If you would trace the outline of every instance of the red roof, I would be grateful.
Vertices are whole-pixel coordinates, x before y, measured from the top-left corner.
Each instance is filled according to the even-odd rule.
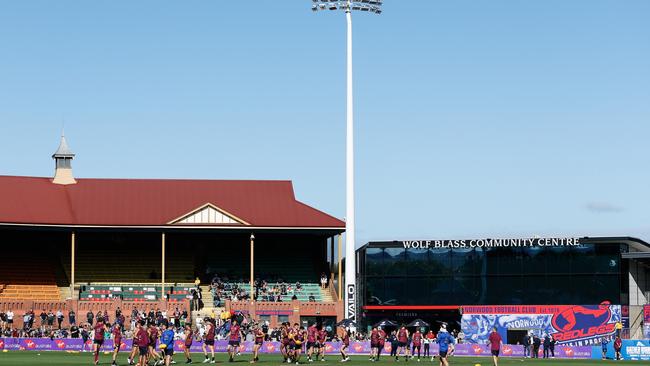
[[[77,184],[63,186],[52,183],[50,178],[34,177],[0,176],[0,223],[64,225],[135,226],[158,226],[165,225],[209,203],[255,227],[288,227],[345,228],[344,222],[300,202],[295,199],[292,183],[288,181],[230,180],[173,180],[151,179],[77,179]]]

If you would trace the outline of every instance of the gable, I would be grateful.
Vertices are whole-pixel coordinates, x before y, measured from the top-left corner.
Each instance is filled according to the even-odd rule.
[[[219,225],[223,224],[228,225],[250,225],[249,223],[209,203],[200,207],[185,215],[170,222],[169,224],[200,224]]]

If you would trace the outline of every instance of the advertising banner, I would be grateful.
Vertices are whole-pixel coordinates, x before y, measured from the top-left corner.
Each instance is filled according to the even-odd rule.
[[[569,305],[519,306],[464,306],[461,322],[461,327],[467,342],[481,344],[485,344],[492,328],[496,327],[501,336],[506,340],[508,330],[526,330],[539,336],[552,335],[559,345],[574,346],[590,346],[600,344],[600,339],[604,336],[609,336],[615,334],[615,323],[621,320],[621,305],[601,304],[599,305]]]
[[[646,340],[622,340],[621,357],[625,360],[650,360],[650,341]],[[615,359],[615,354],[612,342],[608,344],[606,355],[608,359]],[[602,354],[600,347],[594,347],[592,358],[596,359],[600,359]]]
[[[0,338],[0,350],[17,351],[61,351],[76,352],[84,350],[88,351],[92,350],[92,340],[85,343],[80,339],[56,339],[52,340],[48,338]],[[458,356],[491,356],[489,346],[484,344],[457,344],[453,355]],[[555,354],[555,358],[592,358],[591,347],[581,347],[557,346]],[[348,353],[354,355],[366,355],[370,353],[370,344],[367,340],[362,342],[351,342]],[[523,347],[519,345],[504,345],[501,351],[502,357],[524,357]],[[280,342],[264,342],[260,352],[270,354],[280,354]],[[326,354],[333,355],[338,355],[342,344],[338,342],[326,342]],[[215,352],[226,352],[227,340],[215,341]],[[241,353],[252,353],[253,342],[242,342],[240,349]],[[174,344],[174,352],[182,352],[185,348],[183,340],[177,340]],[[202,352],[202,344],[199,340],[191,345],[191,352]],[[103,344],[102,351],[113,351],[113,341],[109,339]],[[125,353],[131,351],[131,341],[127,340],[120,348]],[[382,354],[389,354],[391,350],[391,343],[386,343]],[[433,344],[431,348],[431,354],[438,354],[438,344]]]

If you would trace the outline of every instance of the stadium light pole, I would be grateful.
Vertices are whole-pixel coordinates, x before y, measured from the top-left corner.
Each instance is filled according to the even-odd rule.
[[[382,0],[363,0],[359,1],[347,0],[342,1],[326,0],[312,0],[312,11],[316,12],[323,11],[333,11],[340,10],[345,12],[347,27],[347,74],[346,91],[347,97],[346,126],[346,214],[345,277],[345,314],[347,319],[356,321],[357,316],[356,301],[356,276],[355,233],[354,180],[354,127],[353,118],[352,41],[352,12],[355,11],[381,14]]]

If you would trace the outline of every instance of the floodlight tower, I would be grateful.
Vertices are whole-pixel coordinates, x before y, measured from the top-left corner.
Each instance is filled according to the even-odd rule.
[[[347,319],[356,321],[357,314],[356,303],[356,271],[355,238],[354,175],[354,135],[353,112],[352,51],[352,11],[356,11],[381,14],[382,0],[362,0],[358,1],[346,0],[342,1],[326,0],[313,0],[312,10],[316,12],[328,10],[334,11],[340,10],[345,12],[347,23],[347,102],[346,125],[346,212],[345,277],[345,315]]]

